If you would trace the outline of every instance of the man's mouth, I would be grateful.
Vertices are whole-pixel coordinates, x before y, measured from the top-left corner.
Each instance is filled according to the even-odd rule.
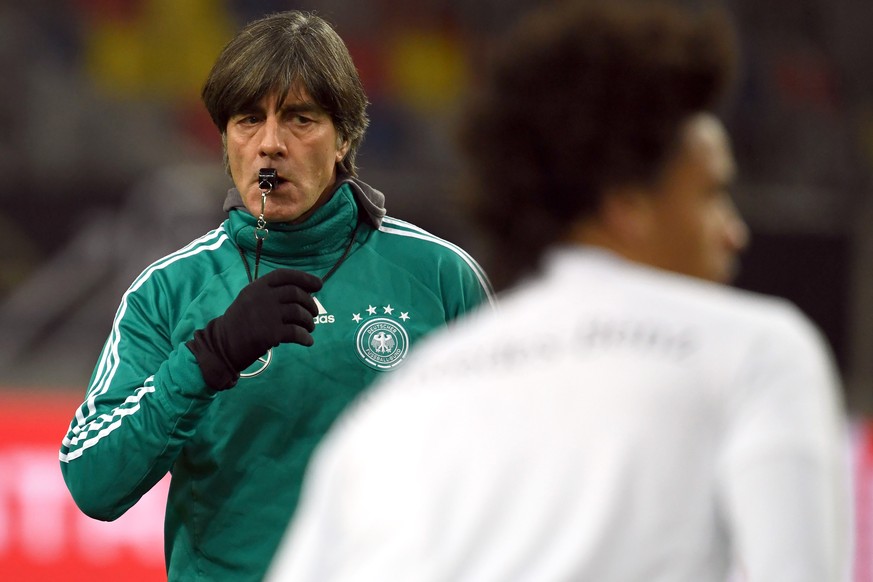
[[[260,189],[265,189],[271,186],[274,188],[289,181],[284,177],[276,172],[276,171],[269,168],[262,168],[259,172],[257,178],[257,183]]]

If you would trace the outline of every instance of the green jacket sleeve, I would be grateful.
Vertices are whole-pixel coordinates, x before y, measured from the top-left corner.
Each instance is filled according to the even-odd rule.
[[[214,396],[206,387],[194,356],[182,342],[173,345],[159,291],[132,287],[123,298],[110,333],[92,377],[84,402],[76,412],[61,448],[59,458],[64,479],[76,503],[84,513],[96,519],[113,520],[120,516],[168,472]]]

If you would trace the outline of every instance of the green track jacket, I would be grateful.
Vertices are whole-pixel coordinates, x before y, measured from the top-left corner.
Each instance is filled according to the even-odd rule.
[[[408,223],[384,216],[381,194],[356,179],[345,178],[329,202],[300,225],[271,224],[261,252],[260,275],[281,267],[295,268],[323,277],[351,250],[315,296],[319,310],[313,347],[282,343],[246,370],[235,388],[215,394],[206,387],[195,358],[185,344],[197,330],[224,311],[249,280],[255,256],[255,218],[243,209],[234,190],[228,199],[229,218],[211,232],[147,267],[123,296],[82,405],[78,409],[60,451],[61,469],[75,501],[87,515],[108,521],[119,517],[170,470],[172,476],[165,522],[165,548],[169,580],[261,580],[296,505],[304,471],[313,450],[341,411],[377,376],[401,364],[412,343],[492,297],[489,283],[479,266],[463,250]]]

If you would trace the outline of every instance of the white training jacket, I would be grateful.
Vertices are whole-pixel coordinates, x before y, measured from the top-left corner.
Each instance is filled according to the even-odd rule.
[[[722,582],[738,567],[749,582],[841,582],[848,578],[851,521],[845,419],[835,368],[824,341],[810,322],[791,304],[633,264],[603,251],[575,247],[551,253],[544,275],[502,298],[499,311],[481,311],[421,343],[405,366],[351,410],[324,444],[309,473],[297,519],[284,540],[267,580],[313,582],[632,582]]]

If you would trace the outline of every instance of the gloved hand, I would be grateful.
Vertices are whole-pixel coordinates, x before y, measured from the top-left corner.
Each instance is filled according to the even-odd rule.
[[[239,374],[274,346],[289,342],[310,346],[314,342],[311,333],[315,326],[313,318],[319,313],[311,294],[322,287],[321,279],[305,272],[289,269],[278,269],[267,274],[246,286],[223,314],[210,321],[204,329],[195,331],[194,337],[185,344],[195,356],[207,385],[214,390],[223,390],[233,387],[239,379]]]

